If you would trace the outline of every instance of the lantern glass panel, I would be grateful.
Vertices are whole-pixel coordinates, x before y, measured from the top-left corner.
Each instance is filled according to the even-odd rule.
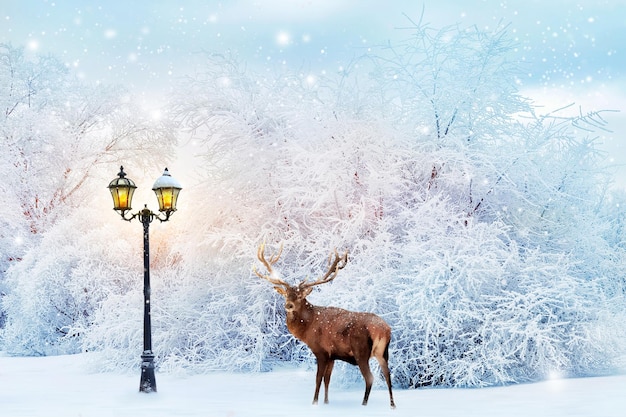
[[[114,203],[114,210],[131,210],[131,203],[135,188],[127,186],[119,186],[110,189],[111,191]]]
[[[176,204],[178,196],[180,189],[172,187],[166,187],[162,188],[158,188],[154,190],[157,197],[158,202],[159,206],[159,211],[165,212],[170,211],[176,211]]]

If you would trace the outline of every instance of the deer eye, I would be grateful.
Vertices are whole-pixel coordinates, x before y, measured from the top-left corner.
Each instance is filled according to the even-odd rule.
[[[291,302],[287,302],[285,305],[285,309],[288,310],[290,310],[294,308],[294,304]]]

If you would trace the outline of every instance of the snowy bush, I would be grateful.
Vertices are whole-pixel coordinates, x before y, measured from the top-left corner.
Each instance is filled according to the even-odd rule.
[[[114,226],[104,224],[96,218],[93,208],[77,210],[73,216],[63,220],[46,234],[37,250],[31,250],[20,263],[10,269],[7,275],[7,284],[11,291],[3,298],[3,306],[8,318],[3,333],[4,349],[14,355],[44,355],[81,352],[81,339],[93,323],[95,310],[102,301],[119,294],[125,294],[138,284],[135,278],[142,271],[136,261],[142,255],[135,250],[129,250],[129,241],[120,238]]]

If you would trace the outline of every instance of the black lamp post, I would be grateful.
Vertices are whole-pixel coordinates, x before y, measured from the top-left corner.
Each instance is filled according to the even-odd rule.
[[[156,382],[154,370],[154,354],[152,350],[151,329],[150,296],[149,243],[149,225],[155,218],[162,222],[168,221],[172,213],[176,211],[176,204],[179,193],[182,188],[179,182],[170,176],[167,167],[162,176],[158,178],[154,184],[153,188],[158,200],[160,213],[153,213],[145,204],[143,209],[127,217],[126,213],[132,210],[131,203],[136,184],[131,180],[127,178],[121,166],[120,171],[117,178],[113,179],[108,186],[114,201],[114,210],[118,211],[123,220],[130,221],[136,218],[143,224],[143,232],[144,249],[143,253],[144,267],[144,317],[143,352],[141,356],[141,367],[140,392],[156,392]]]

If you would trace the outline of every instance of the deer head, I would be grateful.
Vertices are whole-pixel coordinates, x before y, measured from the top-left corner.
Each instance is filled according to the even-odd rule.
[[[258,247],[257,257],[267,270],[269,274],[261,274],[255,267],[254,271],[257,276],[274,284],[274,289],[285,298],[285,309],[288,317],[293,316],[296,312],[301,310],[306,297],[310,294],[315,286],[330,282],[335,279],[339,270],[343,269],[346,265],[348,260],[348,254],[347,250],[341,257],[335,248],[333,260],[333,253],[329,254],[327,272],[317,280],[309,282],[305,279],[298,284],[293,286],[278,278],[273,266],[279,259],[282,253],[283,245],[281,244],[279,251],[275,254],[270,256],[269,260],[265,258],[265,242]]]

